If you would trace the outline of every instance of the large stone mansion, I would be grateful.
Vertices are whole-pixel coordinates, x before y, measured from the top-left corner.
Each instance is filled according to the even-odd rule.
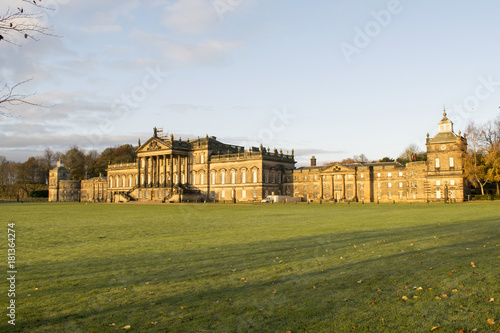
[[[454,133],[452,121],[448,119],[445,111],[443,118],[439,123],[439,133],[431,138],[427,135],[427,161],[412,161],[404,165],[394,162],[355,163],[351,164],[333,163],[321,166],[316,166],[316,160],[313,156],[309,167],[295,168],[294,152],[286,152],[254,147],[247,150],[242,147],[223,143],[212,136],[194,140],[184,140],[160,135],[155,128],[153,137],[137,148],[137,159],[135,163],[108,165],[107,175],[81,181],[70,180],[69,171],[61,163],[49,173],[49,201],[95,201],[116,202],[139,201],[178,202],[257,202],[269,195],[283,195],[300,198],[304,201],[345,202],[433,202],[464,201],[469,193],[469,188],[464,177],[463,162],[467,147],[467,137]]]

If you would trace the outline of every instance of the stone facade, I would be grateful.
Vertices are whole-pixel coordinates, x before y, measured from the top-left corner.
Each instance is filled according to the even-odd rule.
[[[253,147],[245,151],[243,147],[225,144],[212,137],[199,138],[195,140],[185,140],[158,135],[156,128],[153,137],[137,148],[137,161],[133,163],[108,165],[107,177],[99,177],[81,182],[81,200],[119,202],[135,201],[190,202],[210,201],[215,202],[257,202],[269,195],[288,195],[307,201],[348,202],[432,202],[464,201],[470,191],[464,177],[463,161],[467,148],[467,138],[453,132],[453,124],[445,114],[439,125],[439,133],[431,139],[428,134],[426,141],[428,161],[413,161],[404,165],[394,162],[355,163],[351,164],[333,163],[317,167],[315,158],[311,158],[311,166],[296,169],[293,150],[291,154],[276,150],[272,151],[263,147]],[[76,197],[68,195],[69,185],[80,191],[80,183],[63,183],[69,181],[69,170],[59,165],[51,173],[51,187],[49,193],[50,201],[71,201]]]
[[[146,201],[171,201],[176,202],[185,201],[244,202],[259,201],[267,195],[283,193],[283,176],[286,171],[293,170],[295,162],[293,156],[275,150],[271,152],[263,147],[246,150],[242,147],[222,143],[213,136],[189,141],[177,140],[172,136],[170,138],[158,136],[155,130],[155,135],[137,149],[137,163],[114,165],[108,166],[108,185],[110,201],[117,202],[133,200]]]
[[[48,201],[59,201],[63,202],[80,201],[81,181],[77,180],[70,180],[70,170],[64,167],[63,161],[58,161],[56,168],[52,169],[49,173],[49,196]]]

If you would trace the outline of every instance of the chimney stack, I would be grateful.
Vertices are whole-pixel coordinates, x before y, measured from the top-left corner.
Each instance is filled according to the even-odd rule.
[[[311,165],[311,167],[315,167],[316,165],[316,160],[315,156],[312,156],[311,161],[310,159]]]

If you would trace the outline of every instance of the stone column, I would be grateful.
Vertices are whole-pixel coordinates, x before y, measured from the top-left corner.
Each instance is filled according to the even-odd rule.
[[[149,183],[149,179],[148,181],[149,175],[149,158],[147,157],[145,157],[144,178],[144,187],[148,187]]]
[[[163,172],[164,176],[164,181],[162,186],[165,187],[166,187],[167,181],[167,155],[165,155],[167,154],[163,155],[163,164],[164,168]]]
[[[137,172],[138,170],[137,179],[137,183],[136,181],[137,188],[140,188],[141,186],[140,182],[141,168],[141,159],[139,156],[137,159]]]
[[[320,184],[321,188],[320,193],[320,198],[323,199],[324,199],[323,194],[324,196],[323,189],[323,185],[324,187],[323,180],[323,175],[320,175]]]
[[[170,184],[171,194],[173,190],[173,161],[174,157],[173,152],[170,156],[169,162],[170,164]]]
[[[177,184],[180,184],[181,182],[181,157],[179,154],[177,164]]]

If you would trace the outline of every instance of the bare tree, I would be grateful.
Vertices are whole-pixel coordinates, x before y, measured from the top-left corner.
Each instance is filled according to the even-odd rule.
[[[481,128],[471,121],[467,126],[465,131],[467,136],[469,147],[464,166],[464,170],[467,178],[471,181],[479,186],[483,195],[484,195],[484,185],[486,184],[488,176],[484,158],[485,152],[484,146],[481,141],[482,133]]]
[[[37,41],[37,35],[55,36],[52,33],[52,27],[45,24],[42,9],[50,9],[43,6],[42,0],[37,1],[19,0],[20,6],[13,10],[9,8],[3,13],[0,13],[0,43],[8,43],[13,45],[20,46],[19,39],[31,39]],[[20,104],[39,105],[29,101],[29,97],[33,94],[23,94],[18,92],[20,86],[31,80],[29,79],[15,84],[3,83],[0,89],[0,116],[12,116],[12,114],[6,111],[7,107]],[[35,13],[25,9],[22,5],[23,2],[30,5],[31,8],[35,7],[38,12]]]
[[[52,35],[52,27],[44,24],[44,16],[41,11],[33,13],[21,6],[13,10],[9,8],[6,12],[0,14],[0,41],[16,45],[20,44],[16,41],[20,38],[36,40],[38,35]],[[36,1],[20,0],[20,3],[24,2],[33,7],[48,9]]]

